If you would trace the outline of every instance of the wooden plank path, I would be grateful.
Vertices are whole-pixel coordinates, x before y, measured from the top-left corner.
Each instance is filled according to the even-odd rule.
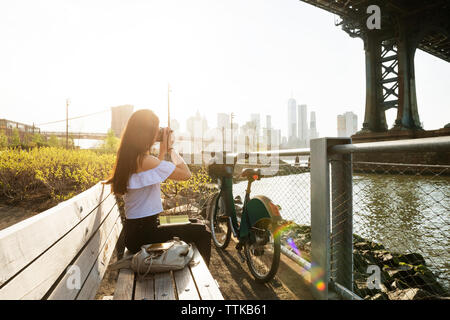
[[[194,245],[194,252],[193,263],[178,271],[153,274],[141,279],[129,269],[121,269],[118,278],[113,299],[116,300],[224,300],[217,283],[212,276],[207,267],[197,248]]]

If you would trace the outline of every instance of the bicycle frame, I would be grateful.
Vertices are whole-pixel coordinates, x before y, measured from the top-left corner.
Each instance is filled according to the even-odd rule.
[[[219,182],[220,192],[223,197],[218,196],[216,201],[218,202],[221,197],[224,201],[225,211],[229,215],[231,229],[234,236],[240,240],[241,240],[240,235],[240,231],[241,231],[239,223],[237,220],[237,217],[233,195],[233,179],[224,177],[223,178],[219,178]],[[243,212],[243,218],[244,216],[246,203],[249,197],[247,193],[244,201]],[[217,207],[217,202],[215,206]]]
[[[261,219],[275,219],[280,218],[278,210],[272,207],[269,199],[263,196],[255,196],[251,201],[250,198],[252,180],[248,180],[248,182],[244,200],[241,222],[238,223],[233,194],[233,179],[231,178],[226,177],[219,179],[220,190],[222,197],[216,197],[218,202],[220,198],[224,199],[225,212],[229,215],[231,229],[234,236],[241,241],[245,240],[248,237],[250,229]],[[249,203],[251,204],[250,208],[249,212]]]

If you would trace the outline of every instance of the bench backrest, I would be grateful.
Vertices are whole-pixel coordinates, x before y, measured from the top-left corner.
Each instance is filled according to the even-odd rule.
[[[110,186],[99,183],[90,189],[39,214],[0,231],[0,300],[5,299],[93,299],[105,272],[122,228],[122,223],[114,195],[110,191]]]

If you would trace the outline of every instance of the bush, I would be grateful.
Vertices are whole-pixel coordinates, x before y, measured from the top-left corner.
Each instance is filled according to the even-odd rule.
[[[0,196],[8,199],[12,202],[32,199],[39,195],[58,201],[65,200],[89,188],[108,176],[114,165],[115,156],[111,154],[100,154],[87,150],[69,150],[50,147],[48,148],[33,148],[29,151],[18,149],[7,149],[0,151]]]
[[[179,201],[183,198],[194,200],[200,208],[204,206],[211,195],[212,191],[208,186],[211,182],[211,180],[207,173],[205,168],[201,168],[196,170],[192,170],[192,175],[190,179],[185,181],[178,181],[168,180],[162,183],[161,184],[161,190],[164,195],[166,200],[171,199],[176,200],[171,202],[176,206],[181,204]]]

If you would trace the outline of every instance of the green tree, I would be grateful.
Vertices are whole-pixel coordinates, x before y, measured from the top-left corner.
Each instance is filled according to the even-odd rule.
[[[51,135],[48,141],[49,146],[52,147],[60,147],[60,142],[56,135]]]
[[[69,136],[68,142],[68,146],[69,148],[73,148],[75,147],[75,143],[74,138],[71,134],[71,136]],[[65,145],[66,141],[65,143],[65,137],[64,140],[64,147]]]
[[[109,129],[106,137],[102,145],[101,149],[107,152],[113,153],[117,152],[120,143],[120,139],[118,139],[115,135],[114,131],[111,129]]]
[[[16,147],[20,145],[21,143],[21,141],[19,132],[18,128],[14,128],[12,132],[11,142],[11,146]]]
[[[45,142],[45,140],[43,136],[39,133],[34,133],[31,140],[36,144],[41,144]]]
[[[8,137],[3,133],[5,132],[0,132],[0,149],[8,147]]]
[[[30,146],[30,144],[32,141],[32,135],[29,133],[25,133],[23,136],[22,143],[27,146]]]

